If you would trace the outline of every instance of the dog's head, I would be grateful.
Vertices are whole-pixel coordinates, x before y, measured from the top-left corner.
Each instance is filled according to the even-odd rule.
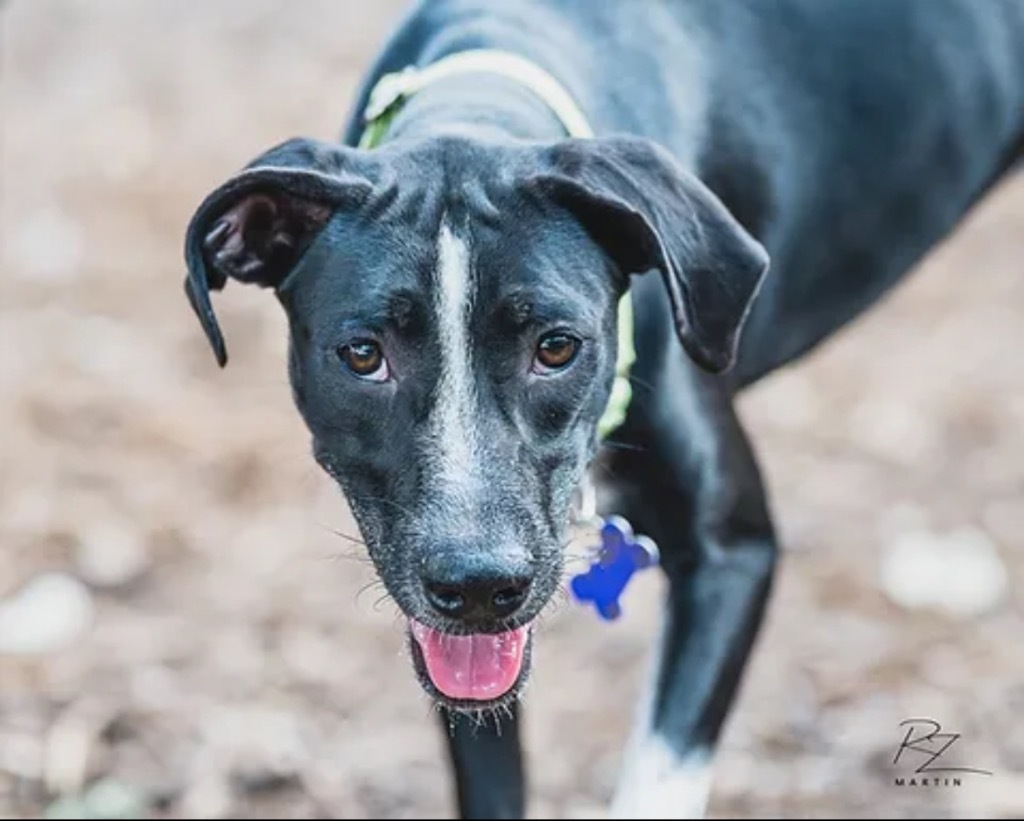
[[[205,199],[188,227],[188,294],[221,365],[227,354],[208,296],[231,279],[273,289],[289,316],[289,367],[294,399],[312,434],[316,459],[342,486],[385,587],[410,620],[414,663],[428,692],[452,708],[477,709],[512,698],[527,673],[531,622],[558,587],[571,498],[597,446],[596,427],[608,400],[615,370],[617,306],[632,273],[660,272],[683,347],[702,368],[717,372],[730,365],[744,318],[766,269],[766,254],[705,187],[650,141],[625,138],[565,141],[543,146],[497,146],[454,137],[436,137],[414,144],[363,151],[305,140],[290,141],[263,155]]]

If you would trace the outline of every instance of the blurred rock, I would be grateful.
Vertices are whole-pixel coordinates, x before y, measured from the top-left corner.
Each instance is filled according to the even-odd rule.
[[[107,522],[90,527],[80,534],[75,550],[75,563],[82,578],[96,588],[111,590],[125,588],[140,578],[149,567],[150,560],[144,539],[136,532],[120,524]]]
[[[66,797],[57,800],[47,808],[45,817],[49,819],[136,819],[146,817],[147,802],[141,791],[127,784],[111,779],[104,779],[91,786],[83,795]]]
[[[977,616],[992,611],[1004,598],[1007,588],[1007,572],[994,543],[983,531],[972,528],[963,528],[944,535],[921,530],[908,532],[897,538],[881,558],[881,582],[886,595],[896,604],[909,609],[933,609],[961,617]]]
[[[44,779],[47,790],[52,794],[60,796],[76,796],[81,794],[88,783],[99,774],[96,768],[101,765],[101,737],[116,719],[117,707],[111,700],[97,696],[86,696],[72,701],[53,721],[46,735],[44,754]]]
[[[90,628],[93,620],[94,606],[88,589],[77,578],[61,573],[48,573],[35,577],[18,593],[0,603],[0,654],[21,655],[45,655],[65,649],[83,637]]]

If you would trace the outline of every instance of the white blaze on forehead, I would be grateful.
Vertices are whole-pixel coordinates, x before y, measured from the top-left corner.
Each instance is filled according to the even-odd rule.
[[[474,465],[479,439],[475,425],[477,421],[475,390],[472,372],[469,324],[472,302],[472,286],[470,254],[467,244],[456,236],[447,222],[442,220],[438,241],[438,256],[434,304],[435,324],[439,331],[441,355],[441,371],[431,428],[431,446],[442,489],[452,493],[474,479]]]

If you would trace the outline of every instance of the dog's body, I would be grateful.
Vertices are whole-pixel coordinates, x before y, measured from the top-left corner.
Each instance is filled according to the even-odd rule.
[[[291,374],[297,404],[313,433],[318,460],[345,488],[384,582],[413,625],[413,653],[426,688],[443,702],[464,816],[521,817],[525,802],[514,696],[528,663],[528,623],[555,589],[570,495],[596,453],[595,422],[607,399],[614,361],[615,307],[631,272],[661,271],[632,282],[635,329],[634,401],[607,454],[615,484],[603,490],[602,504],[657,540],[670,587],[657,664],[613,808],[629,817],[698,815],[706,802],[712,751],[760,622],[776,559],[775,535],[756,463],[731,406],[736,391],[807,351],[875,301],[920,259],[1014,163],[1024,149],[1024,3],[932,0],[732,0],[723,3],[437,0],[414,8],[381,55],[355,105],[344,142],[358,144],[368,99],[382,75],[469,49],[499,49],[526,57],[558,79],[586,113],[598,139],[567,142],[562,124],[545,102],[508,77],[468,75],[445,80],[407,100],[374,151],[293,142],[274,150],[211,196],[196,215],[189,238],[190,295],[221,358],[224,348],[205,293],[231,277],[275,288],[289,314],[292,333]],[[446,634],[465,634],[466,652],[516,653],[518,667],[459,668],[433,644]],[[450,679],[460,669],[502,684],[495,699]],[[511,718],[470,720],[461,711],[501,703]],[[373,330],[345,337],[332,330],[350,326]],[[334,375],[335,349],[351,374]]]

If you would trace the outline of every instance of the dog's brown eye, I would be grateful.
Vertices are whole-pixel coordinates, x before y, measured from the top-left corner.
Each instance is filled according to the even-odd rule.
[[[389,373],[386,360],[379,344],[372,340],[364,340],[355,341],[339,347],[338,354],[348,369],[355,375],[361,378],[376,381],[387,381]]]
[[[556,332],[545,336],[539,341],[535,359],[535,370],[540,373],[546,373],[563,369],[573,361],[580,347],[580,340],[566,333]]]

